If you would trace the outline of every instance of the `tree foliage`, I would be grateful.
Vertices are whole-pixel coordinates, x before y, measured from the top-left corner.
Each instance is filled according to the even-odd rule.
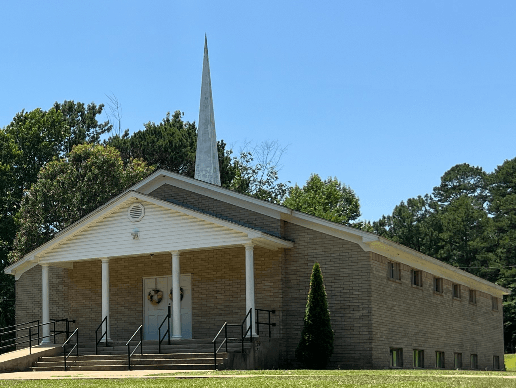
[[[289,182],[285,183],[278,182],[279,178],[278,173],[280,166],[281,157],[287,148],[282,148],[277,141],[266,141],[250,149],[248,143],[241,152],[238,159],[234,158],[234,168],[235,174],[229,188],[238,192],[250,195],[254,197],[274,203],[282,203],[289,189]]]
[[[341,224],[349,224],[360,216],[360,207],[358,198],[352,189],[342,183],[336,178],[329,178],[323,181],[317,174],[312,174],[307,182],[302,188],[296,185],[289,190],[283,205],[293,210],[299,211]]]
[[[295,352],[297,360],[302,363],[304,367],[311,369],[322,369],[326,367],[329,361],[334,349],[333,343],[334,335],[331,325],[330,314],[327,301],[327,297],[324,285],[323,278],[319,263],[315,263],[312,270],[302,333],[300,341]]]
[[[38,108],[30,112],[22,111],[16,114],[11,123],[0,129],[0,320],[6,324],[14,324],[14,278],[9,275],[5,275],[3,271],[8,264],[8,253],[13,249],[13,243],[17,230],[15,222],[15,215],[19,212],[22,199],[27,191],[36,181],[40,169],[56,157],[62,157],[76,144],[88,142],[93,143],[98,141],[100,135],[111,129],[107,123],[99,123],[96,118],[102,111],[103,105],[96,106],[93,102],[87,106],[71,101],[65,101],[61,104],[56,102],[52,108],[47,111]]]
[[[86,144],[77,146],[65,158],[53,161],[45,165],[40,172],[37,181],[26,194],[22,200],[20,212],[17,217],[19,227],[10,256],[11,261],[17,260],[34,249],[53,238],[55,234],[74,223],[149,174],[153,170],[139,159],[134,159],[124,165],[119,153],[114,147]]]

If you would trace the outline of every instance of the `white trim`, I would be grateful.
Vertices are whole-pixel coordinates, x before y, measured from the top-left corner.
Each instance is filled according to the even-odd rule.
[[[200,212],[182,207],[173,203],[152,197],[138,192],[130,191],[112,201],[88,215],[57,235],[53,239],[31,252],[19,261],[11,265],[5,269],[5,274],[14,274],[18,277],[29,268],[25,267],[32,267],[33,262],[39,262],[38,256],[71,239],[75,235],[85,229],[100,222],[109,215],[117,211],[128,202],[144,200],[145,201],[207,222],[228,228],[232,230],[246,234],[248,238],[256,240],[258,244],[271,249],[285,248],[289,248],[293,247],[293,243],[267,234],[248,227],[237,224]],[[74,258],[61,258],[58,260],[52,260],[52,262],[59,262],[74,261]],[[191,248],[208,248],[203,246]]]
[[[338,224],[309,215],[295,211],[293,211],[293,215],[288,222],[355,243],[359,245],[364,251],[377,253],[390,259],[450,280],[452,279],[457,282],[472,288],[482,290],[493,295],[510,295],[510,290],[495,284],[429,256],[371,233],[362,231],[348,226]]]

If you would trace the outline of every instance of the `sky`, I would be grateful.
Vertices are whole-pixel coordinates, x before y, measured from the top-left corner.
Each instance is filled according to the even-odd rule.
[[[7,126],[18,111],[51,108],[54,102],[68,100],[109,104],[108,95],[115,95],[122,107],[122,127],[132,132],[143,129],[144,122],[160,122],[168,112],[181,111],[187,121],[198,121],[204,38],[207,33],[217,136],[238,153],[244,145],[275,141],[287,149],[281,160],[280,180],[303,185],[313,172],[324,178],[335,177],[353,189],[360,199],[362,220],[376,220],[406,199],[431,192],[448,169],[461,162],[480,167],[489,173],[508,159],[516,158],[516,2],[510,0],[492,2],[468,0],[372,1],[193,1],[26,1],[4,2],[0,10],[0,127]]]

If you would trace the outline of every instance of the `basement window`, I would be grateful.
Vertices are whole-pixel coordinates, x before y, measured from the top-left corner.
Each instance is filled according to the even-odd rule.
[[[444,352],[440,351],[436,351],[436,368],[440,369],[444,369],[445,367],[445,356]]]
[[[462,353],[454,353],[454,368],[457,369],[462,369]]]
[[[493,356],[493,370],[500,370],[500,363],[499,356]]]
[[[403,366],[403,355],[402,348],[391,348],[390,351],[390,367],[393,368],[402,368]]]
[[[471,354],[470,359],[471,369],[475,370],[478,369],[478,358],[477,354]]]
[[[416,368],[424,368],[424,351],[419,349],[414,349],[413,354],[413,367]]]

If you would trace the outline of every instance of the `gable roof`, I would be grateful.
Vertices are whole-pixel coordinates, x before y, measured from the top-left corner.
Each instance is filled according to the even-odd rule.
[[[144,199],[152,203],[158,203],[165,208],[174,209],[195,217],[244,233],[260,244],[271,247],[293,247],[292,242],[267,234],[262,231],[179,205],[147,195],[164,184],[168,184],[222,201],[281,220],[282,220],[353,242],[361,246],[362,250],[376,253],[398,262],[427,271],[435,276],[447,278],[466,285],[471,288],[482,290],[493,295],[501,296],[510,294],[509,290],[483,279],[436,259],[372,233],[329,221],[246,195],[225,188],[161,169],[156,171],[83,218],[57,234],[53,239],[39,247],[5,269],[6,273],[14,274],[18,268],[28,261],[34,262],[38,254],[72,235],[77,231],[106,214],[117,204],[126,200],[128,196]]]
[[[60,232],[51,240],[32,251],[5,269],[6,273],[13,274],[18,278],[22,273],[39,263],[64,263],[88,259],[116,256],[127,256],[132,254],[155,253],[163,251],[203,249],[216,247],[239,246],[250,243],[270,249],[287,248],[294,246],[292,242],[255,229],[225,220],[132,190],[128,190]],[[151,219],[147,215],[138,223],[131,223],[127,216],[127,212],[131,204],[144,202],[147,209],[155,209],[154,218],[160,217],[144,227],[146,235],[144,242],[140,241],[136,244],[131,239],[131,233],[136,228],[140,228]],[[102,242],[106,235],[112,236],[108,242]],[[123,242],[117,245],[118,240]]]

